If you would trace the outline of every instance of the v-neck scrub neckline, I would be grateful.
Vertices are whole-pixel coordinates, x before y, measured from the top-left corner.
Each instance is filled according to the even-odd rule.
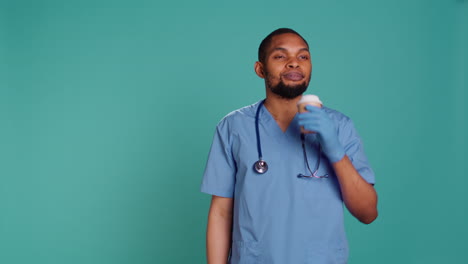
[[[261,107],[260,117],[259,123],[265,122],[269,129],[273,130],[276,136],[279,138],[285,137],[289,135],[296,135],[300,136],[300,131],[298,123],[298,113],[296,113],[296,114],[289,124],[287,128],[284,132],[276,121],[273,116],[263,104]]]

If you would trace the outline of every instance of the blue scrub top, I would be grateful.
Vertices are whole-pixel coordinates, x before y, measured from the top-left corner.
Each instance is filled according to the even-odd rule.
[[[269,169],[264,175],[254,172],[253,165],[258,159],[255,125],[255,114],[260,102],[253,104],[230,113],[219,122],[212,144],[201,187],[202,192],[217,196],[234,198],[232,241],[230,264],[246,263],[283,264],[290,263],[297,264],[310,263],[317,264],[346,263],[348,256],[348,245],[344,228],[343,213],[343,204],[338,182],[333,170],[326,157],[322,155],[318,175],[328,174],[329,178],[297,178],[298,173],[309,175],[304,159],[297,115],[284,133],[266,108],[262,106],[259,117],[259,131],[262,145],[263,159],[268,163]],[[345,148],[346,153],[361,176],[368,182],[374,184],[374,174],[364,153],[361,141],[350,118],[335,110],[325,107],[324,109],[336,125],[340,141]],[[318,152],[316,134],[306,134],[307,155],[311,170],[315,168]]]

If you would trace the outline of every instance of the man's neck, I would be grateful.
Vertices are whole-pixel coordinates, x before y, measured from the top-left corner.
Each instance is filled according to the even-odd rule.
[[[297,112],[297,102],[300,100],[301,96],[299,96],[293,99],[286,99],[279,96],[275,94],[269,93],[266,99],[264,104],[266,108],[274,118],[282,130],[285,131],[293,119]]]

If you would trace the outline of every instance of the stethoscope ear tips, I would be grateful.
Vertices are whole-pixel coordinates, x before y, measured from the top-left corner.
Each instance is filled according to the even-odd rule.
[[[263,160],[260,159],[254,163],[254,169],[257,173],[262,174],[263,174],[268,171],[268,167],[267,163]]]

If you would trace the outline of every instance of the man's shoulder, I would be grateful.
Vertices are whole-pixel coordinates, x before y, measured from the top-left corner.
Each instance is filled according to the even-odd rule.
[[[323,106],[324,111],[328,114],[330,118],[332,118],[335,122],[342,123],[346,123],[350,121],[352,119],[343,113],[335,109],[329,107]]]
[[[231,123],[242,122],[251,119],[255,119],[255,117],[256,111],[260,102],[261,101],[254,103],[235,110],[229,113],[221,119],[219,123],[218,122],[218,126],[227,123]]]

